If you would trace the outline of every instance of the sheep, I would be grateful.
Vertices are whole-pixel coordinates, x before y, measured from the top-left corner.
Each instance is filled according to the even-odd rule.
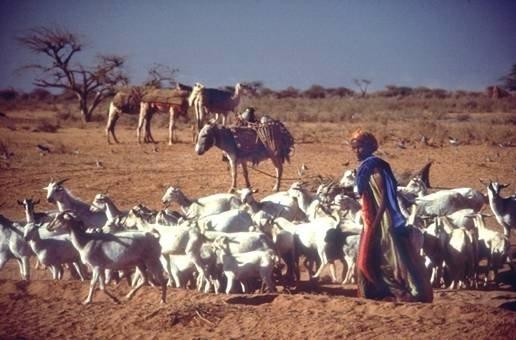
[[[73,196],[70,191],[63,186],[63,183],[70,179],[65,179],[55,182],[51,180],[47,187],[42,189],[47,191],[47,200],[48,202],[57,204],[59,211],[72,210],[77,216],[77,217],[83,221],[86,227],[97,228],[101,228],[106,224],[107,220],[106,215],[101,211],[94,211],[91,205]]]
[[[84,223],[67,210],[59,213],[47,227],[49,231],[63,229],[68,232],[73,245],[79,253],[82,261],[90,266],[92,273],[89,292],[84,304],[92,303],[95,287],[98,282],[101,290],[115,302],[120,301],[105,289],[103,280],[99,280],[105,269],[120,270],[136,268],[143,279],[126,295],[129,300],[147,281],[147,270],[161,287],[161,303],[166,303],[166,284],[162,274],[163,269],[160,262],[161,247],[157,238],[149,233],[134,231],[121,232],[117,234],[89,233],[84,232]]]
[[[491,209],[494,214],[497,221],[504,229],[504,235],[509,239],[511,229],[516,229],[516,196],[504,197],[500,196],[501,190],[509,186],[508,184],[503,184],[496,182],[489,181],[487,184],[487,188],[489,204]]]
[[[240,280],[243,292],[247,292],[244,282],[246,280],[259,277],[267,286],[269,292],[274,292],[276,289],[272,277],[274,266],[278,261],[277,257],[272,249],[258,250],[240,253],[235,253],[231,252],[228,245],[229,240],[225,238],[220,238],[213,243],[219,251],[218,254],[219,260],[222,264],[222,270],[227,279],[226,294],[230,294],[235,280]]]
[[[486,272],[484,280],[486,286],[489,279],[489,273],[493,270],[493,278],[496,279],[498,271],[503,265],[504,263],[512,261],[509,256],[510,247],[509,238],[500,233],[486,228],[483,217],[481,214],[476,214],[473,219],[478,231],[479,253],[479,258],[487,258]]]
[[[221,193],[203,197],[193,200],[188,198],[179,188],[173,187],[168,187],[161,200],[162,200],[163,204],[171,204],[176,201],[180,206],[186,218],[196,218],[229,210],[235,208],[237,208],[242,204],[236,195],[227,193]]]
[[[81,281],[84,281],[85,274],[80,262],[80,255],[71,242],[65,235],[59,235],[54,237],[48,236],[45,238],[40,237],[39,226],[33,223],[26,223],[24,230],[24,238],[29,244],[32,250],[37,257],[40,263],[47,267],[50,267],[54,281],[62,279],[63,271],[62,264],[72,264],[79,276]]]
[[[23,239],[23,232],[17,224],[0,214],[0,270],[2,269],[8,260],[12,258],[16,259],[19,265],[22,280],[30,280],[30,268],[29,263],[30,257],[34,254],[29,244]]]

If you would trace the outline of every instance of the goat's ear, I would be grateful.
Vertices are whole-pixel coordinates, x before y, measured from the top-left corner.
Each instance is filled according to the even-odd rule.
[[[33,202],[34,205],[36,205],[40,203],[40,202],[39,198],[38,200]]]
[[[506,188],[510,186],[510,184],[503,184],[501,183],[499,184],[500,188],[504,189],[502,188]]]
[[[23,202],[22,202],[19,200],[17,200],[17,203],[20,205],[24,205]]]
[[[479,182],[484,185],[488,186],[490,184],[488,182],[480,178],[479,177]]]

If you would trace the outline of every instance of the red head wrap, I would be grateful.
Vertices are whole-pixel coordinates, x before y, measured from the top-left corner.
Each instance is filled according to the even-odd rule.
[[[358,129],[353,133],[351,137],[351,141],[352,145],[359,146],[368,149],[371,153],[376,151],[378,148],[378,143],[376,139],[373,134],[367,131],[363,131],[362,129]]]

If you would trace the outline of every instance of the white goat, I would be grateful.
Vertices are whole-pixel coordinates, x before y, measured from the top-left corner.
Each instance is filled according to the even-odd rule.
[[[489,280],[490,271],[493,271],[493,279],[496,279],[498,271],[503,265],[504,263],[512,261],[509,256],[510,246],[509,239],[501,233],[488,229],[485,225],[483,217],[481,214],[477,214],[474,218],[474,222],[478,230],[479,254],[479,258],[487,258],[487,263],[485,277],[485,285]]]
[[[464,209],[471,208],[471,201],[469,199],[459,192],[451,190],[444,190],[416,198],[415,201],[418,216],[444,216],[449,215],[459,210]]]
[[[39,226],[33,223],[26,223],[24,230],[24,237],[37,257],[40,263],[51,269],[54,281],[62,279],[64,264],[73,265],[77,272],[81,281],[84,281],[85,274],[83,270],[80,255],[76,249],[75,249],[67,235],[49,236],[42,238],[39,232]]]
[[[207,196],[192,200],[185,195],[179,188],[173,187],[168,187],[162,198],[163,204],[171,204],[176,201],[184,212],[186,218],[195,218],[218,213],[239,207],[242,204],[236,195],[227,193],[221,193]]]
[[[269,292],[273,292],[276,290],[272,278],[272,274],[275,264],[279,260],[272,249],[262,250],[258,250],[240,253],[235,253],[231,252],[228,245],[229,240],[226,238],[220,238],[213,243],[218,249],[219,260],[222,264],[222,270],[227,279],[226,294],[230,293],[232,289],[234,281],[237,280],[241,282],[243,293],[247,292],[245,285],[245,281],[255,278],[260,278],[267,286]]]
[[[207,230],[225,232],[229,233],[236,232],[241,232],[250,231],[250,229],[253,225],[253,220],[251,215],[247,211],[237,208],[226,211],[219,213],[206,216],[198,219],[199,224],[203,230]]]
[[[511,229],[516,229],[516,197],[515,195],[505,198],[501,196],[501,190],[509,186],[508,184],[503,184],[496,182],[489,181],[487,187],[489,203],[491,209],[495,216],[497,221],[504,229],[504,235],[509,238]]]
[[[475,241],[470,232],[464,228],[454,228],[447,219],[446,217],[439,217],[437,220],[437,225],[439,237],[443,243],[444,255],[444,259],[451,281],[450,289],[464,288],[466,281],[475,275],[475,264],[474,243]]]
[[[304,264],[308,271],[310,279],[318,277],[321,275],[322,271],[329,263],[326,251],[328,245],[326,237],[329,230],[337,228],[339,222],[330,217],[319,218],[313,221],[299,224],[295,224],[281,217],[275,219],[274,222],[279,228],[290,232],[294,235],[296,242],[296,256],[305,255],[305,259]],[[314,260],[320,265],[316,273],[313,275],[311,266],[307,264],[310,260]],[[333,281],[337,282],[336,274],[332,265],[330,268]]]
[[[345,275],[343,272],[343,284],[355,283],[356,267],[356,261],[358,253],[358,248],[360,239],[360,235],[355,234],[353,235],[347,235],[344,242],[343,247],[344,263],[345,261],[347,269]]]
[[[96,285],[99,281],[100,289],[114,301],[118,304],[119,300],[105,289],[103,280],[99,280],[103,274],[105,269],[118,270],[124,270],[136,268],[143,279],[126,295],[129,300],[147,281],[147,272],[151,273],[154,279],[161,287],[161,302],[166,303],[166,283],[162,275],[162,267],[160,262],[161,248],[158,239],[149,233],[135,231],[123,232],[117,234],[87,233],[83,231],[83,222],[68,211],[64,211],[57,215],[55,219],[47,227],[49,231],[62,229],[67,230],[73,245],[78,251],[83,262],[89,265],[92,270],[92,277],[88,296],[83,303],[87,304],[91,303]]]
[[[266,197],[259,202],[254,198],[253,193],[249,188],[240,189],[240,198],[242,202],[248,205],[253,215],[261,211],[263,211],[272,216],[279,217],[283,217],[291,221],[297,220],[302,221],[306,220],[306,217],[304,213],[300,208],[298,204],[297,199],[287,192],[279,192]]]
[[[344,188],[352,188],[355,186],[356,176],[356,170],[346,170],[341,178],[339,182],[339,185]]]
[[[129,213],[128,218],[130,221],[135,220],[135,224],[138,229],[145,232],[150,232],[155,231],[160,234],[159,241],[163,266],[169,277],[168,285],[171,285],[173,277],[172,272],[170,255],[183,255],[188,254],[190,255],[194,252],[192,249],[200,248],[200,242],[202,241],[202,237],[198,229],[187,224],[178,225],[174,227],[148,223],[140,214],[132,209]],[[192,259],[201,275],[203,273],[203,267],[198,258],[194,255],[192,255]]]
[[[101,228],[103,232],[115,232],[120,230],[129,229],[125,224],[125,221],[128,215],[129,211],[120,211],[114,203],[112,199],[108,196],[101,193],[96,195],[92,203],[92,210],[95,211],[95,210],[104,212],[107,220],[105,225]]]
[[[91,205],[75,197],[62,184],[69,179],[65,179],[55,182],[51,180],[47,187],[43,189],[47,191],[47,198],[48,202],[57,204],[59,211],[71,210],[80,220],[84,222],[85,226],[89,228],[102,228],[106,223],[107,219],[105,213],[101,211],[95,211]]]
[[[0,270],[2,269],[8,260],[14,258],[18,262],[20,269],[20,273],[23,280],[30,280],[30,270],[29,261],[31,256],[34,255],[30,245],[23,239],[23,230],[17,224],[0,214]]]

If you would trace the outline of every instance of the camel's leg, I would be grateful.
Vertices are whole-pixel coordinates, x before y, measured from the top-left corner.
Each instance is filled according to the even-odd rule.
[[[144,124],[146,120],[146,117],[148,108],[148,104],[146,103],[141,103],[140,106],[140,110],[138,124],[136,134],[137,132],[137,141],[139,145],[141,142],[141,134],[143,127]]]
[[[113,103],[110,103],[110,104],[107,123],[106,128],[106,135],[108,144],[110,144],[110,135],[112,135],[115,142],[119,143],[118,139],[116,138],[115,131],[115,126],[121,112],[117,109]]]
[[[241,164],[242,168],[243,175],[246,185],[247,188],[250,188],[251,186],[248,175],[248,171],[247,164],[244,160]]]
[[[151,132],[151,123],[153,116],[155,112],[152,108],[148,108],[150,109],[148,110],[145,119],[145,125],[144,123],[145,131],[144,142],[147,143],[155,143],[154,139]]]
[[[175,141],[176,138],[175,133],[175,123],[176,113],[173,106],[171,106],[170,108],[169,115],[170,113],[169,126],[169,138],[168,145],[172,145]]]
[[[272,161],[275,167],[276,171],[276,179],[275,184],[272,190],[278,192],[280,187],[282,174],[283,172],[283,164],[281,160],[276,158],[272,158]]]

